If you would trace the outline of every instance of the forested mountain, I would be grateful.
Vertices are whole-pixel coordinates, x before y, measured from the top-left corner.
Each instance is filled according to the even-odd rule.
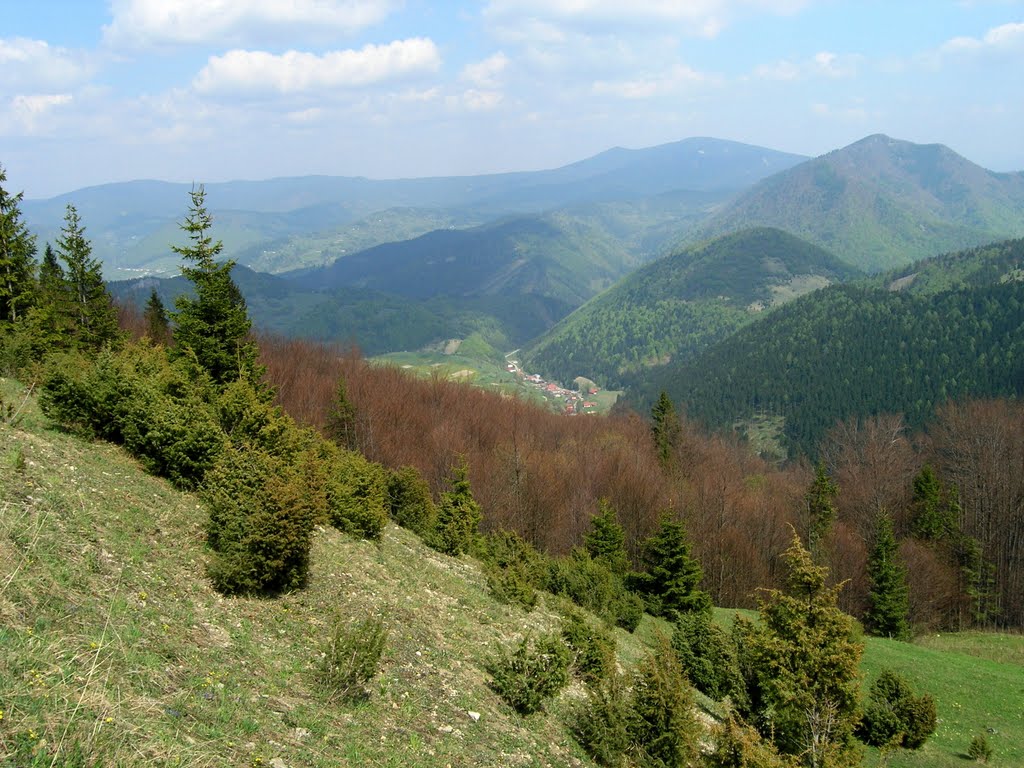
[[[837,421],[885,412],[904,413],[910,425],[921,426],[945,400],[972,397],[1020,397],[1024,389],[1024,240],[1015,240],[938,258],[864,283],[836,286],[806,296],[740,331],[695,360],[660,371],[636,393],[638,402],[652,402],[662,388],[685,406],[689,414],[719,428],[756,415],[782,415],[785,419],[784,432],[793,451],[814,453],[819,440]]]
[[[755,225],[778,227],[825,247],[852,265],[868,271],[884,270],[948,251],[1024,234],[1024,173],[1000,174],[981,168],[941,145],[919,145],[876,134],[763,180],[730,203],[692,237],[705,237]]]
[[[388,180],[317,176],[206,184],[226,255],[257,269],[277,271],[330,262],[333,258],[379,244],[414,237],[441,227],[467,227],[515,214],[615,201],[635,201],[681,190],[700,192],[717,203],[766,176],[799,163],[806,158],[764,148],[707,138],[692,138],[670,144],[635,150],[618,148],[557,169],[475,176]],[[174,238],[179,205],[191,185],[153,181],[138,181],[90,187],[45,200],[26,200],[22,209],[30,228],[44,241],[56,237],[66,203],[73,202],[87,223],[97,256],[111,277],[123,277],[133,271],[173,273],[175,262],[168,258],[166,244]]]
[[[569,316],[523,353],[529,367],[566,382],[581,375],[611,387],[645,377],[650,369],[675,361],[687,361],[768,309],[816,288],[849,278],[857,272],[826,251],[775,228],[753,228],[684,249],[640,269]]]

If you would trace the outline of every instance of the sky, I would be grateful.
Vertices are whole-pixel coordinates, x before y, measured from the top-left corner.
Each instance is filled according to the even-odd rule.
[[[917,143],[942,143],[992,171],[1024,171],[1024,0],[484,0],[480,2],[387,0],[0,0],[0,164],[7,173],[6,189],[37,199],[101,183],[139,179],[206,182],[318,174],[388,178],[461,175],[558,167],[616,146],[642,148],[702,135],[814,156],[878,132]]]

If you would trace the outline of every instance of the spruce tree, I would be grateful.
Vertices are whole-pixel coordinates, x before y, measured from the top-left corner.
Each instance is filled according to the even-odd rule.
[[[681,429],[674,405],[666,392],[661,390],[658,400],[652,408],[652,435],[659,460],[663,467],[668,466],[677,443]]]
[[[450,490],[442,494],[437,510],[437,520],[433,544],[441,551],[454,556],[471,551],[478,534],[478,528],[482,518],[480,506],[473,497],[468,477],[468,468],[464,460],[454,469]]]
[[[828,569],[815,563],[797,535],[784,555],[788,568],[787,590],[770,590],[760,602],[760,624],[741,619],[736,622],[736,634],[753,707],[753,720],[763,735],[771,739],[782,752],[798,756],[802,764],[812,768],[853,764],[855,757],[849,740],[857,720],[859,684],[858,669],[863,648],[854,620],[837,608],[839,586],[826,587]]]
[[[868,608],[865,618],[869,630],[876,635],[898,639],[908,639],[910,635],[908,619],[909,609],[905,567],[901,562],[891,517],[884,511],[878,515],[874,544],[869,555],[867,567],[869,581]]]
[[[97,351],[105,344],[115,340],[119,333],[116,309],[103,281],[100,262],[93,258],[91,244],[85,237],[85,231],[75,207],[68,203],[61,235],[56,241],[58,253],[67,266],[65,277],[68,290],[73,331],[76,341],[84,348]]]
[[[258,349],[248,338],[251,325],[244,298],[230,275],[235,261],[216,262],[216,258],[223,248],[222,241],[213,242],[210,232],[212,218],[205,206],[205,188],[200,185],[192,189],[190,209],[181,228],[189,237],[190,245],[171,248],[193,266],[182,265],[182,273],[194,285],[195,297],[181,296],[176,299],[173,319],[176,325],[174,335],[176,355],[191,354],[220,386],[243,376],[256,383],[263,374],[257,362]]]
[[[144,318],[147,336],[155,343],[167,345],[171,338],[171,334],[169,320],[166,309],[155,288],[153,288],[144,310]]]
[[[30,306],[34,303],[36,287],[35,278],[35,237],[29,233],[21,217],[20,205],[24,193],[10,195],[4,187],[7,178],[5,170],[0,165],[0,324],[11,324],[22,320]]]
[[[599,503],[599,513],[591,519],[591,530],[584,535],[584,547],[592,558],[606,567],[613,573],[621,577],[625,575],[629,566],[628,557],[625,546],[625,532],[618,522],[615,510],[607,499],[602,499]]]
[[[73,319],[68,285],[64,271],[51,246],[47,244],[44,250],[44,256],[39,268],[37,301],[31,313],[34,328],[33,333],[37,338],[41,347],[49,350],[66,348],[72,335]]]
[[[658,531],[645,542],[642,555],[645,571],[635,577],[637,588],[644,594],[648,609],[653,614],[670,618],[691,612],[710,613],[712,604],[709,594],[699,588],[704,574],[700,564],[690,553],[690,546],[684,524],[663,514]]]
[[[328,437],[338,445],[349,450],[358,450],[358,439],[356,427],[356,411],[354,406],[348,398],[346,385],[343,377],[339,377],[336,387],[334,399],[329,410],[325,431]]]
[[[815,478],[805,496],[807,522],[806,523],[806,536],[808,543],[808,547],[812,553],[817,552],[820,543],[827,533],[836,517],[835,499],[838,494],[838,487],[828,475],[824,463],[819,462],[815,469]]]
[[[957,502],[954,494],[947,494],[948,498],[944,500],[942,486],[938,478],[930,466],[925,464],[913,481],[912,512],[912,530],[914,535],[923,541],[936,542],[944,540],[954,535],[957,529]]]

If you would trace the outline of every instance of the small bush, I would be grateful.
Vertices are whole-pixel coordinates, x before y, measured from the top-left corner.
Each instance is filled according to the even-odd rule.
[[[586,752],[600,765],[610,768],[617,768],[623,764],[631,745],[632,704],[622,674],[612,674],[607,679],[588,687],[586,703],[576,708],[574,715],[574,732],[577,739]]]
[[[987,738],[984,734],[980,734],[973,737],[968,749],[968,756],[972,759],[978,762],[987,763],[994,752],[988,742]]]
[[[388,485],[389,507],[390,515],[399,525],[412,531],[422,538],[429,536],[436,526],[437,510],[432,497],[429,486],[415,467],[405,466],[390,474]]]
[[[527,636],[510,652],[503,647],[488,666],[492,676],[491,687],[514,709],[521,714],[528,715],[541,709],[545,700],[555,695],[568,683],[570,656],[569,649],[558,635],[542,635],[534,641]]]
[[[382,536],[388,520],[388,476],[386,470],[380,465],[369,461],[360,454],[326,444],[321,448],[330,452],[331,458],[329,467],[328,496],[329,522],[340,530],[358,538],[377,540]]]
[[[561,635],[572,655],[571,667],[580,678],[589,684],[596,685],[610,678],[615,671],[616,655],[616,640],[606,629],[593,627],[580,612],[571,609],[566,615],[562,625]]]
[[[543,584],[545,572],[544,558],[532,545],[517,534],[510,531],[500,531],[483,538],[477,549],[477,554],[484,564],[489,591],[499,601],[531,609],[537,604],[537,588]]]
[[[337,621],[325,651],[320,672],[320,681],[330,698],[345,701],[354,701],[367,696],[366,685],[372,680],[379,670],[388,635],[385,624],[380,618],[370,617],[352,625]]]
[[[915,696],[913,690],[905,679],[891,670],[884,670],[869,690],[869,698],[857,731],[858,737],[866,743],[875,746],[895,745],[909,749],[919,749],[937,727],[937,714],[934,700],[930,695]]]
[[[620,576],[609,571],[607,567],[594,559],[584,549],[574,548],[567,557],[552,560],[548,568],[547,589],[555,594],[564,596],[607,621],[632,632],[640,622],[643,614],[643,601],[637,596],[627,591]]]

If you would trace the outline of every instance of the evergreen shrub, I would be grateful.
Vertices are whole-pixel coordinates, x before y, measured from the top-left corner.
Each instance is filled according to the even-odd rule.
[[[307,451],[291,465],[259,448],[230,448],[226,449],[205,477],[202,495],[209,511],[208,541],[214,553],[207,570],[215,588],[226,594],[273,594],[300,588],[306,584],[309,566],[309,553],[315,521],[326,516],[325,469],[314,451]]]
[[[437,510],[428,485],[415,467],[405,466],[391,473],[388,480],[389,513],[397,524],[414,532],[422,538],[427,537],[436,527]]]
[[[908,682],[901,676],[890,670],[884,670],[869,690],[869,698],[857,731],[857,736],[866,743],[875,746],[895,745],[909,749],[919,749],[937,727],[937,714],[934,699],[929,695],[916,696]]]
[[[381,465],[371,462],[360,454],[339,448],[326,442],[320,449],[329,456],[329,476],[327,488],[328,521],[339,529],[357,538],[378,540],[382,537],[389,515],[388,473]]]
[[[491,687],[518,713],[528,715],[541,709],[545,700],[555,695],[565,687],[569,680],[570,650],[558,635],[548,634],[535,638],[525,637],[510,651],[504,647],[500,649],[497,656],[490,661],[489,670],[492,676]]]
[[[616,658],[616,640],[607,629],[595,627],[577,610],[568,610],[562,624],[561,635],[572,654],[572,669],[585,683],[598,685],[612,676],[615,670]]]

